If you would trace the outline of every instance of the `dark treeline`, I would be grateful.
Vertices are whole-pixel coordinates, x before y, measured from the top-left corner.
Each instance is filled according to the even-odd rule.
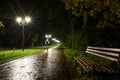
[[[65,5],[66,10],[71,14],[69,19],[72,19],[70,20],[71,28],[71,34],[68,39],[69,46],[70,44],[72,48],[84,48],[88,45],[96,46],[109,47],[120,47],[119,42],[120,38],[119,34],[120,34],[119,30],[120,32],[120,4],[119,0],[113,0],[115,1],[109,0],[76,0],[61,0]]]
[[[120,47],[120,26],[120,4],[119,0],[113,0],[115,1],[109,0],[94,0],[96,1],[90,0],[55,0],[51,1],[47,0],[35,0],[37,1],[29,0],[25,0],[27,1],[21,0],[16,1],[10,0],[4,0],[3,3],[0,3],[0,20],[4,25],[4,27],[0,27],[0,46],[3,47],[11,47],[15,46],[16,47],[20,47],[22,42],[21,36],[22,32],[22,27],[19,27],[17,23],[15,21],[15,17],[20,15],[20,14],[24,15],[27,14],[33,17],[32,23],[29,23],[31,24],[25,26],[25,46],[31,46],[32,44],[36,45],[40,45],[44,43],[45,38],[45,34],[48,33],[52,34],[54,38],[55,37],[58,38],[63,43],[66,45],[76,49],[84,49],[89,45],[95,46],[110,47]],[[26,3],[29,2],[29,4]]]

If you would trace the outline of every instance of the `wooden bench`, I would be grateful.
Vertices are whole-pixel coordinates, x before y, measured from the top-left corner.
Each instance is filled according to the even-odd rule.
[[[112,70],[105,67],[103,65],[96,62],[92,59],[88,58],[88,54],[91,54],[95,56],[99,57],[103,59],[105,59],[109,61],[114,64],[115,64],[116,67],[117,65],[118,71],[118,77],[119,75],[119,70],[120,68],[118,66],[120,62],[120,49],[112,48],[108,48],[94,47],[88,46],[86,50],[86,56],[80,56],[82,55],[78,56],[75,56],[74,58],[86,72],[90,74],[93,73],[95,75],[98,73],[102,74],[105,73],[113,73],[113,71]]]

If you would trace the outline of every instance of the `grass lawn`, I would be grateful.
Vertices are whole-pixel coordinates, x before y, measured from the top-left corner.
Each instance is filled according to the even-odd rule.
[[[8,50],[0,51],[0,63],[8,60],[13,59],[24,56],[37,52],[43,50],[42,48],[34,47],[36,48],[24,49],[24,51],[20,50],[22,49],[12,50]]]
[[[70,49],[65,49],[65,53],[67,57],[71,58],[69,59],[74,59],[74,56],[81,55],[85,55],[85,51],[84,50],[80,50]]]

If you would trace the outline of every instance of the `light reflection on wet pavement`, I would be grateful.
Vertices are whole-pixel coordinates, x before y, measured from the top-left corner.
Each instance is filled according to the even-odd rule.
[[[68,76],[69,73],[67,72],[67,68],[65,64],[66,64],[65,58],[63,50],[63,48],[59,48],[57,47],[55,48],[49,49],[48,51],[44,51],[36,54],[28,55],[30,56],[25,56],[25,57],[14,60],[0,65],[0,80],[69,80],[68,78],[69,74]]]

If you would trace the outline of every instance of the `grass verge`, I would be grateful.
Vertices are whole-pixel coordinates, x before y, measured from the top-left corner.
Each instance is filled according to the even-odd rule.
[[[24,49],[24,51],[20,50],[22,49],[14,50],[9,50],[1,51],[0,54],[0,63],[5,62],[5,61],[13,59],[24,56],[37,52],[42,50],[44,49],[36,48],[32,48],[28,49]]]

